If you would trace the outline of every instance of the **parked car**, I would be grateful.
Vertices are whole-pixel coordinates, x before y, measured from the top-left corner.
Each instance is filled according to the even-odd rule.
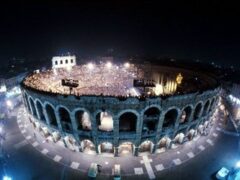
[[[95,163],[91,163],[91,164],[88,171],[88,176],[90,179],[94,179],[98,176],[96,175],[101,172],[101,165]]]
[[[230,171],[231,170],[229,170],[225,167],[223,167],[217,172],[216,177],[217,179],[222,180],[226,180],[228,175]]]
[[[113,170],[113,179],[116,180],[121,180],[121,172],[120,165],[114,165]]]

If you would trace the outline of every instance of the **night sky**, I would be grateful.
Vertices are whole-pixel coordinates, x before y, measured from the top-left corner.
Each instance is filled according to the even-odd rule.
[[[237,65],[239,68],[240,52],[239,54],[240,47],[239,43],[240,37],[240,19],[238,6],[234,4],[219,4],[217,0],[206,3],[199,1],[191,1],[191,3],[184,3],[184,1],[164,3],[160,4],[152,1],[131,2],[123,1],[110,2],[106,1],[101,2],[95,1],[88,2],[66,1],[58,1],[49,3],[48,1],[29,2],[24,1],[20,2],[2,3],[0,14],[0,59],[2,63],[13,57],[37,60],[44,57],[50,57],[54,55],[60,55],[67,52],[73,53],[80,57],[88,56],[105,55],[109,49],[113,49],[113,54],[119,56],[127,56],[131,55],[165,57],[194,59],[199,59],[203,61],[213,61],[230,65]]]

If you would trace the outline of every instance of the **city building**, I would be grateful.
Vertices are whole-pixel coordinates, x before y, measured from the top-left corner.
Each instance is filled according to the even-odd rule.
[[[68,56],[54,56],[52,59],[52,67],[53,69],[60,68],[71,68],[76,65],[76,56],[66,55]]]

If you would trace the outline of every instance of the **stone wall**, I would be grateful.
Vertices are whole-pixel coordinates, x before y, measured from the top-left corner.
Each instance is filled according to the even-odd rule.
[[[98,146],[104,142],[109,142],[113,144],[115,153],[117,156],[118,148],[123,142],[131,142],[134,146],[134,154],[137,155],[138,149],[143,142],[148,141],[152,141],[152,153],[156,150],[159,145],[161,139],[166,137],[174,141],[174,139],[180,132],[187,138],[193,131],[197,132],[198,128],[204,125],[209,119],[215,109],[218,99],[220,88],[203,92],[201,94],[195,93],[184,95],[175,95],[164,99],[160,97],[140,99],[132,97],[124,99],[120,99],[116,97],[86,96],[77,97],[70,95],[68,96],[45,94],[37,92],[22,86],[21,89],[24,102],[26,108],[31,115],[44,126],[48,127],[50,131],[59,131],[61,136],[72,135],[78,143],[86,139],[91,140],[96,148],[96,152],[98,152]],[[112,116],[113,122],[113,131],[109,132],[99,131],[96,119],[99,112],[107,112]],[[133,132],[120,132],[119,127],[121,124],[120,118],[126,113],[130,113],[136,117],[136,123],[135,121],[136,130]],[[87,112],[91,121],[91,131],[81,130],[77,129],[77,122],[75,114],[79,111]],[[70,122],[63,123],[61,120],[62,118],[59,112],[60,108],[69,114]],[[148,123],[148,121],[153,121],[155,129],[150,131],[148,130],[144,130],[143,125]],[[57,121],[55,125],[51,123],[49,112],[50,106]],[[146,115],[147,110],[157,112],[155,115]],[[48,105],[48,111],[46,108]]]

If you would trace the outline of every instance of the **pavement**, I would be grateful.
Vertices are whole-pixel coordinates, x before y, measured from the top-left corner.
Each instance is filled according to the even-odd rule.
[[[104,157],[100,155],[90,155],[79,152],[74,152],[60,144],[48,142],[36,131],[28,120],[28,116],[22,106],[12,112],[12,116],[6,125],[7,133],[6,141],[4,141],[4,148],[7,161],[5,168],[7,173],[12,175],[16,179],[22,179],[26,180],[31,179],[87,179],[87,172],[91,163],[94,162],[102,165],[102,171],[97,179],[112,179],[112,167],[116,164],[121,165],[121,169],[122,179],[193,179],[208,179],[213,172],[217,171],[220,165],[219,162],[231,165],[228,161],[222,159],[226,158],[226,154],[230,155],[228,159],[234,159],[230,162],[235,162],[235,158],[239,156],[237,153],[239,148],[239,143],[236,134],[229,134],[224,129],[225,124],[224,119],[220,117],[218,121],[213,126],[208,136],[203,136],[197,137],[192,140],[160,154],[154,154],[137,157],[132,156],[122,157]],[[225,149],[225,155],[220,151]],[[202,172],[206,167],[210,168]],[[225,138],[226,142],[222,142]],[[228,148],[233,146],[235,148]]]

